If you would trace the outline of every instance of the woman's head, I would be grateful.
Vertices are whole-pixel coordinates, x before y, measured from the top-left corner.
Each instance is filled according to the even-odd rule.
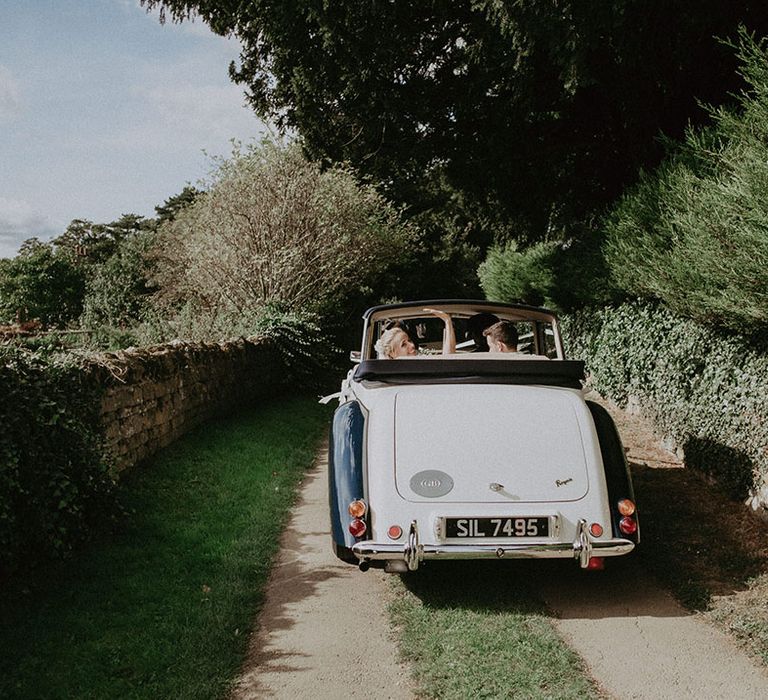
[[[375,348],[380,359],[392,359],[417,355],[416,347],[405,330],[398,327],[393,327],[384,332],[376,344]]]

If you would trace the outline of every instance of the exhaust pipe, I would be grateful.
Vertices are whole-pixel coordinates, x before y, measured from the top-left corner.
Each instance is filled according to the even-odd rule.
[[[369,570],[370,566],[370,564],[369,560],[365,559],[364,559],[359,562],[359,569],[361,572],[365,572]]]

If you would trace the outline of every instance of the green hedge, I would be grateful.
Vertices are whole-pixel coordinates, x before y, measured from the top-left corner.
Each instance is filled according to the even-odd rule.
[[[568,354],[572,357],[586,359],[593,387],[620,405],[625,405],[630,397],[638,399],[644,414],[654,421],[662,433],[670,436],[684,449],[686,464],[715,477],[732,496],[742,498],[750,494],[753,506],[768,507],[768,353],[740,337],[719,332],[679,317],[662,307],[632,302],[615,308],[583,310],[562,319]]]
[[[88,381],[88,373],[71,358],[55,357],[7,347],[0,349],[0,484],[0,575],[47,557],[63,555],[87,535],[94,521],[115,513],[114,482],[102,455],[99,417],[100,397],[97,383]]]

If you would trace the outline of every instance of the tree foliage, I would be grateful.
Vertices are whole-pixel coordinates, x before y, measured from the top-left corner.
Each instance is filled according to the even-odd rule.
[[[17,258],[0,260],[0,323],[38,321],[44,326],[66,326],[78,322],[90,330],[105,330],[109,346],[129,327],[143,321],[148,308],[147,299],[153,290],[149,282],[150,264],[145,254],[159,225],[172,221],[202,193],[196,188],[187,185],[183,190],[156,207],[157,218],[147,218],[134,214],[125,214],[115,221],[108,223],[96,223],[83,219],[74,219],[62,234],[45,244],[33,237],[23,244]]]
[[[606,257],[618,285],[633,295],[659,299],[681,315],[743,331],[768,330],[768,100],[768,42],[757,42],[742,32],[738,52],[749,90],[740,95],[738,110],[713,109],[713,127],[704,131],[689,130],[684,143],[658,170],[643,177],[640,185],[621,200],[607,223]]]
[[[740,21],[759,31],[768,30],[768,5],[747,0],[703,0],[694,6],[657,0],[586,3],[575,0],[522,0],[513,3],[488,0],[385,2],[350,0],[247,3],[217,0],[142,0],[142,4],[178,21],[196,13],[220,34],[235,34],[243,46],[239,65],[232,65],[231,76],[246,87],[255,112],[301,134],[309,157],[328,163],[348,162],[383,185],[393,200],[407,204],[414,213],[441,211],[470,230],[477,243],[488,244],[487,227],[501,243],[509,236],[531,240],[546,238],[577,221],[585,221],[617,197],[642,165],[653,166],[663,157],[657,134],[681,135],[686,124],[706,118],[696,100],[718,103],[739,86],[732,54],[716,38],[733,36]]]
[[[513,303],[518,302],[545,306],[562,311],[571,311],[587,305],[601,305],[620,300],[621,296],[612,283],[600,246],[600,239],[595,236],[586,236],[564,242],[540,242],[523,248],[514,241],[492,247],[477,272],[486,298]]]
[[[539,243],[523,251],[519,250],[517,242],[511,241],[502,247],[498,246],[490,249],[485,261],[479,266],[478,275],[484,292],[488,299],[510,303],[524,303],[534,305],[551,305],[551,291],[554,283],[551,262],[554,251],[554,245],[546,243]]]
[[[33,238],[25,242],[15,258],[5,261],[0,269],[0,323],[10,323],[37,320],[46,325],[63,325],[78,317],[82,309],[85,286],[85,278],[82,270],[66,256],[57,253],[53,246]]]
[[[155,221],[135,214],[124,214],[116,221],[104,224],[81,219],[76,219],[71,222],[64,233],[52,240],[53,246],[61,253],[87,268],[102,264],[118,251],[122,242],[131,236],[154,229]]]
[[[87,328],[93,329],[103,325],[124,329],[133,326],[142,321],[149,303],[149,296],[153,290],[148,280],[151,273],[151,266],[146,254],[153,242],[154,236],[149,232],[132,235],[122,240],[116,250],[101,264],[97,266],[87,280],[81,323]]]
[[[156,214],[155,225],[159,226],[174,219],[184,209],[194,203],[202,191],[192,185],[186,185],[179,194],[171,196],[161,205],[155,207]]]
[[[205,194],[159,231],[155,278],[159,288],[157,300],[166,315],[176,309],[210,321],[220,316],[231,320],[256,319],[266,307],[331,315],[353,297],[368,292],[368,285],[407,250],[413,231],[401,223],[399,215],[371,186],[359,183],[349,170],[341,166],[323,171],[318,165],[307,162],[296,145],[285,146],[268,141],[235,153],[231,159],[221,161]]]

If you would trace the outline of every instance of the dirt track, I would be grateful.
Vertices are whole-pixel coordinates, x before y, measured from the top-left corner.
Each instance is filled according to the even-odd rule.
[[[396,661],[395,644],[389,633],[389,622],[385,611],[387,591],[383,573],[373,570],[363,573],[355,567],[338,562],[330,548],[325,455],[320,455],[306,480],[300,504],[282,542],[280,557],[269,582],[265,604],[258,621],[258,631],[251,643],[246,669],[238,683],[233,697],[242,700],[273,698],[322,700],[349,697],[392,699],[411,698],[407,673]]]
[[[376,698],[412,698],[406,669],[398,665],[385,611],[388,591],[380,571],[362,572],[336,561],[330,551],[326,507],[325,461],[320,457],[305,483],[302,501],[284,538],[280,559],[273,573],[247,663],[233,696],[239,700],[262,698],[336,698],[348,695]],[[543,562],[539,589],[558,618],[555,623],[573,648],[582,656],[600,685],[610,697],[662,699],[768,698],[768,674],[751,663],[724,635],[685,611],[642,570],[639,561],[625,561],[601,573],[573,572],[571,562]]]
[[[637,561],[597,576],[585,575],[570,581],[567,586],[547,583],[542,592],[549,606],[559,616],[555,623],[563,636],[586,662],[593,676],[611,696],[619,698],[644,698],[657,700],[690,698],[707,699],[768,699],[768,675],[753,665],[726,636],[687,612],[640,569]]]

